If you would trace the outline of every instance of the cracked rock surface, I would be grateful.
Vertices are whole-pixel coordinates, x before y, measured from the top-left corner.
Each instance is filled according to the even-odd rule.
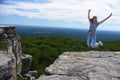
[[[58,58],[55,62],[45,69],[45,73],[46,73],[45,75],[41,75],[37,80],[120,80],[120,52],[114,52],[98,51],[89,51],[87,52],[65,52],[61,55]]]
[[[0,51],[0,80],[16,80],[16,73],[15,75],[16,71],[16,67],[15,64],[16,66],[14,59],[11,58],[11,54],[10,56],[6,51]]]

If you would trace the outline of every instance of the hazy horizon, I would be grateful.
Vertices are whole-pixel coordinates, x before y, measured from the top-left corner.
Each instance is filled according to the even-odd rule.
[[[56,27],[58,28],[54,27],[44,27],[40,26],[42,27],[38,27],[30,26],[32,27],[27,26],[23,26],[19,25],[16,27],[17,34],[21,36],[21,37],[34,36],[60,36],[74,38],[78,39],[85,40],[87,39],[88,31],[87,29],[79,29],[65,28],[60,28]],[[103,30],[105,31],[98,30],[97,33],[97,40],[107,41],[120,40],[119,33],[120,35],[120,32],[118,31],[107,31]]]
[[[41,29],[41,27],[46,28],[58,28],[69,29],[73,29],[84,30],[88,30],[89,26],[88,28],[79,28],[69,27],[65,27],[57,26],[59,27],[51,26],[42,26],[30,25],[17,24],[0,24],[0,26],[4,27],[9,26],[15,26],[16,27],[21,26],[25,26],[29,28],[32,27],[36,28],[40,27]],[[97,31],[109,31],[118,32],[120,31],[114,30],[103,30],[97,29]]]

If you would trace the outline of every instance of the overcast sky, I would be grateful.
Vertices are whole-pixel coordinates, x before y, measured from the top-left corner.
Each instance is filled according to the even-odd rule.
[[[89,23],[87,17],[88,9],[91,9],[91,17],[95,15],[96,16],[98,17],[98,21],[99,21],[107,17],[112,12],[113,14],[111,18],[106,21],[106,22],[99,26],[98,30],[111,30],[120,31],[120,1],[118,0],[0,0],[0,24],[18,24],[27,25],[44,26],[60,27],[69,28],[70,28],[89,29]]]

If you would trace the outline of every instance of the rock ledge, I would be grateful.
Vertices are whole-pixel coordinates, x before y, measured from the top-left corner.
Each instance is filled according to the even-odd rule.
[[[46,74],[41,76],[36,80],[120,80],[120,52],[114,52],[98,51],[89,51],[87,52],[66,52],[59,56],[59,58],[51,65],[45,69]]]

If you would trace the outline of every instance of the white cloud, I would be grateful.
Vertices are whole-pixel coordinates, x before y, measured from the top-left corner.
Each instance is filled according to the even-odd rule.
[[[13,2],[15,5],[0,4],[0,13],[3,14],[1,13],[9,14],[13,14],[21,16],[24,16],[30,18],[39,18],[37,19],[41,18],[49,20],[61,20],[73,22],[71,21],[77,21],[84,22],[84,23],[88,22],[87,19],[87,13],[88,9],[92,9],[91,16],[95,15],[99,17],[97,18],[100,20],[108,16],[111,11],[113,14],[112,18],[108,21],[106,22],[110,23],[114,21],[114,23],[120,24],[120,9],[119,11],[120,6],[118,5],[120,5],[120,1],[118,0],[50,0],[52,1],[48,0],[51,2],[47,3],[43,3],[45,4],[40,3],[28,2]],[[39,0],[34,0],[37,1]]]

